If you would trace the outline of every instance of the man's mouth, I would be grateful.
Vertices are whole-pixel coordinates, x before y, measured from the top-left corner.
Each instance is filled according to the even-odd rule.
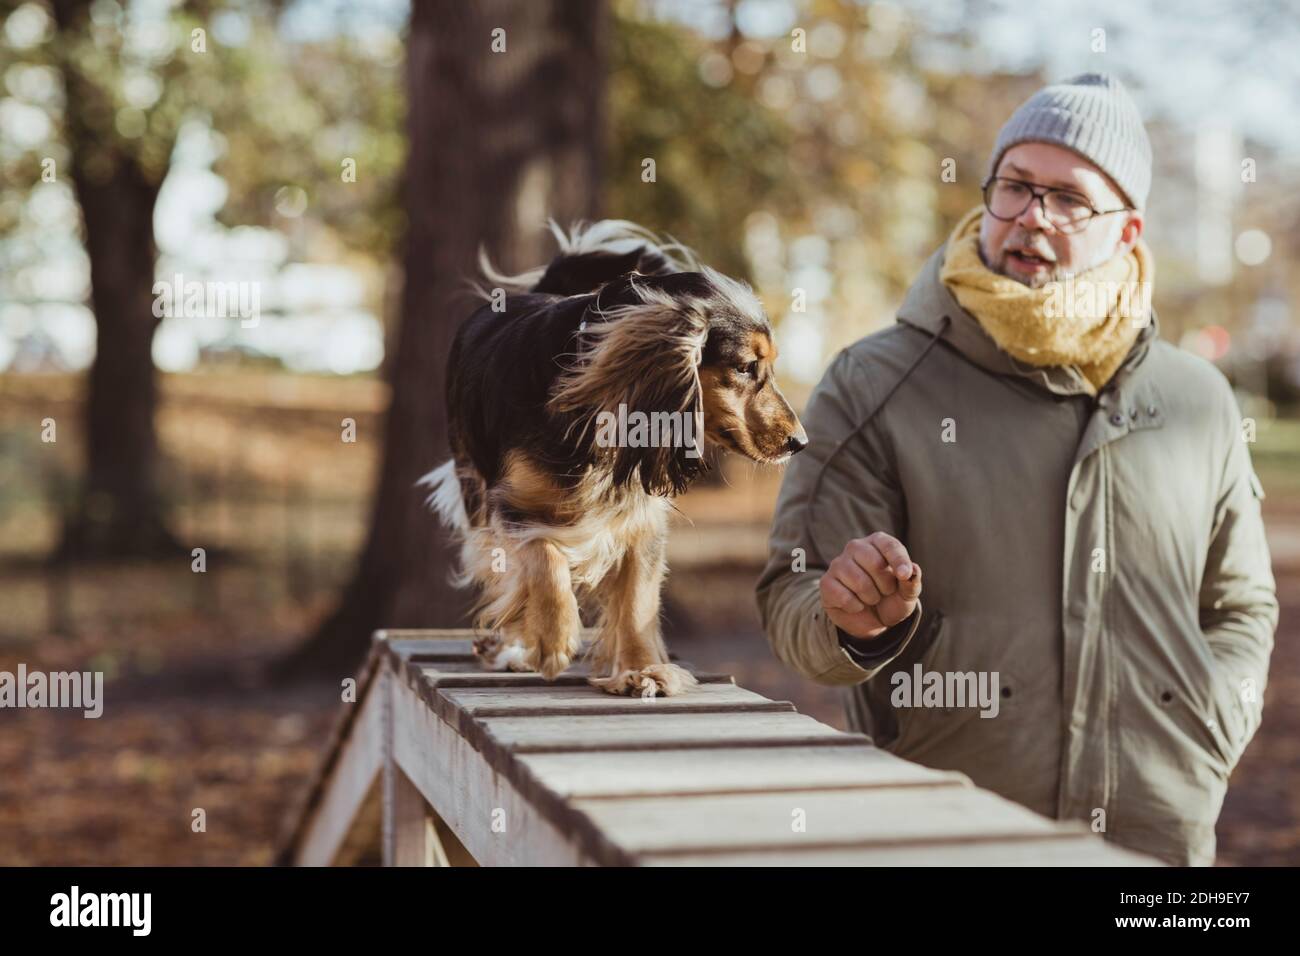
[[[1053,264],[1052,260],[1024,249],[1009,249],[1006,254],[1007,260],[1013,262],[1022,269],[1031,270],[1042,268],[1048,268]]]

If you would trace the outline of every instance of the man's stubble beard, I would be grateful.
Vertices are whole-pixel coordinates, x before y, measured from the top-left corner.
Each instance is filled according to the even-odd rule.
[[[1012,273],[1005,268],[1006,254],[1001,254],[996,262],[990,262],[987,257],[981,241],[976,245],[981,259],[985,266],[995,273],[1011,279],[1032,289],[1038,289],[1050,283],[1064,281],[1068,273],[1059,267],[1058,263],[1054,263],[1048,271],[1032,277],[1023,277]]]
[[[985,266],[995,273],[1014,280],[1032,289],[1038,289],[1050,283],[1065,282],[1069,276],[1092,270],[1107,262],[1117,253],[1118,235],[1113,235],[1109,241],[1103,244],[1094,259],[1082,268],[1074,270],[1067,270],[1060,267],[1059,262],[1052,263],[1052,268],[1041,275],[1026,279],[1011,273],[1005,268],[1006,254],[1002,253],[996,263],[990,263],[986,254],[982,235],[977,243],[977,251],[981,260]],[[1032,241],[1039,233],[1029,233],[1022,230],[1012,236],[1008,236],[1004,241],[1003,246],[1011,244],[1013,239],[1024,241],[1015,243],[1019,245],[1034,245]],[[1122,222],[1119,228],[1113,228],[1112,232],[1119,233],[1122,229]]]

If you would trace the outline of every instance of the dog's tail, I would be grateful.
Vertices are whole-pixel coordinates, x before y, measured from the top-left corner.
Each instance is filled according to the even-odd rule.
[[[417,486],[429,489],[426,505],[435,512],[461,547],[460,567],[451,569],[447,578],[453,586],[460,588],[468,586],[472,582],[471,560],[475,552],[472,542],[474,531],[464,498],[461,477],[454,457],[423,476],[416,482]]]
[[[450,530],[463,533],[469,529],[470,523],[462,495],[460,478],[454,459],[450,459],[420,478],[416,483],[418,487],[428,488],[430,491],[425,504],[433,510]]]
[[[700,263],[692,250],[673,239],[663,240],[648,230],[627,220],[601,220],[594,223],[577,222],[567,234],[552,218],[548,223],[561,251],[548,265],[513,275],[502,274],[493,267],[484,250],[480,247],[479,266],[488,282],[511,293],[530,292],[569,296],[593,292],[614,279],[633,271],[646,275],[661,275],[700,270]],[[477,286],[480,295],[487,300],[492,298],[492,291]]]

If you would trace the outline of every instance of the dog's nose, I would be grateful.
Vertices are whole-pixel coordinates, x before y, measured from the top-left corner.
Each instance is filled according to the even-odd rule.
[[[786,443],[786,448],[789,453],[796,454],[806,448],[808,444],[808,440],[805,433],[801,429],[799,433],[791,436]]]

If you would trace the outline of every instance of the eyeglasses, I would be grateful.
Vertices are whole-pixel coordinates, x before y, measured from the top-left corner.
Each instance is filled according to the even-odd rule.
[[[1035,199],[1039,202],[1045,218],[1059,232],[1072,234],[1084,231],[1095,217],[1126,211],[1131,211],[1131,207],[1102,211],[1096,210],[1084,196],[1071,190],[1039,187],[1035,184],[1015,179],[993,176],[983,184],[984,206],[995,219],[1011,222],[1024,213]]]

